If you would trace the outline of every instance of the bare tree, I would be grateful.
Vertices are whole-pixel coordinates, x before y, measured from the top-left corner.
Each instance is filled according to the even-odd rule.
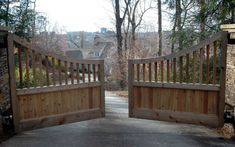
[[[161,0],[158,0],[158,28],[159,42],[159,47],[158,56],[161,56],[162,54],[162,15],[161,4]]]

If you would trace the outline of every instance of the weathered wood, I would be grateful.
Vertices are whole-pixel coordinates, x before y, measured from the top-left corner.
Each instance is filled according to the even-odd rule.
[[[58,60],[58,64],[59,78],[59,84],[62,85],[62,66],[61,68],[62,64],[61,66],[61,60]]]
[[[196,76],[197,62],[197,53],[195,50],[193,53],[193,76],[192,74],[193,83],[196,83]]]
[[[217,74],[216,76],[216,70],[217,56],[217,42],[215,41],[213,45],[213,79],[212,83],[215,84],[216,84],[216,78]]]
[[[195,124],[204,125],[212,127],[218,127],[218,118],[216,115],[212,115],[198,114],[187,112],[175,112],[171,111],[161,110],[153,109],[155,110],[143,109],[135,109],[134,112],[135,117],[140,118],[151,119],[167,121],[170,121],[182,123],[190,123]]]
[[[165,88],[186,89],[196,90],[209,91],[218,91],[220,90],[220,86],[218,85],[212,85],[202,84],[198,84],[182,83],[157,83],[141,82],[133,82],[133,86],[146,87],[155,87],[159,88],[161,87]]]
[[[183,56],[182,56],[180,57],[179,58],[179,74],[180,72],[179,77],[179,82],[182,83],[183,77]]]
[[[50,85],[49,72],[49,65],[48,56],[45,57],[46,63],[46,83],[48,87]]]
[[[206,50],[206,84],[208,84],[210,80],[210,45],[207,45]]]
[[[91,65],[93,66],[93,81],[96,81],[96,65],[95,64]]]
[[[199,76],[199,82],[202,83],[203,83],[203,67],[204,53],[204,48],[201,48],[200,51],[200,63]]]
[[[137,72],[136,70],[137,74],[137,81],[140,81],[140,64],[137,64]]]
[[[65,75],[65,84],[68,85],[68,65],[67,61],[64,61]]]
[[[35,61],[36,63],[35,55],[35,51],[32,51],[32,60],[33,72],[34,86],[35,87],[37,87],[37,84],[36,77],[37,79],[36,74],[36,65]]]
[[[42,55],[40,51],[38,54],[38,57],[39,66],[40,80],[40,87],[43,87],[43,72],[42,59]]]
[[[128,93],[129,93],[128,95],[129,99],[128,97],[129,102],[128,100],[129,108],[128,106],[129,110],[129,117],[133,117],[134,115],[133,111],[134,107],[134,103],[133,90],[133,83],[134,79],[133,81],[134,69],[133,60],[128,60]]]
[[[104,60],[101,60],[103,61],[99,64],[100,66],[99,73],[100,71],[100,82],[101,86],[100,91],[100,106],[101,112],[103,117],[105,117],[105,95],[104,90],[105,92],[105,87],[103,86],[105,86],[104,71]]]
[[[158,80],[158,75],[157,77],[158,73],[158,68],[157,64],[158,66],[157,62],[153,63],[155,64],[155,82],[159,81]]]
[[[149,82],[153,81],[152,80],[152,70],[151,63],[149,63],[148,67],[149,65]]]
[[[71,61],[70,66],[70,71],[71,79],[71,83],[74,84],[74,66],[72,65],[74,65]]]
[[[82,65],[82,78],[83,84],[85,81],[85,68],[83,63]]]
[[[189,83],[189,66],[190,54],[186,54],[186,82]]]
[[[161,61],[161,65],[160,63],[161,69],[161,82],[165,81],[164,80],[164,61]]]
[[[7,36],[7,48],[8,62],[9,72],[10,86],[10,90],[11,106],[13,115],[13,119],[14,127],[15,132],[19,132],[20,131],[19,128],[20,115],[19,114],[19,102],[17,98],[16,91],[16,87],[15,70],[14,54],[13,37],[11,33],[8,33]]]
[[[27,88],[31,87],[30,86],[30,82],[29,73],[29,67],[30,69],[29,64],[29,49],[26,48],[25,53],[26,51],[25,56],[26,54],[26,74]]]
[[[55,87],[56,83],[56,71],[55,58],[52,57],[52,64],[53,78],[53,84]]]
[[[177,78],[176,71],[176,58],[174,58],[173,61],[173,71],[174,69],[173,74],[173,81],[175,84],[176,80],[176,76]]]
[[[143,80],[145,83],[145,72],[146,72],[145,68],[145,64],[143,64]],[[128,69],[129,71],[129,68]]]
[[[20,48],[18,48],[18,61],[19,73],[20,87],[21,88],[23,88],[23,80],[22,67],[22,57],[21,59],[22,55],[22,49]]]
[[[170,62],[171,61],[167,60],[167,82],[171,81],[170,80]]]
[[[76,75],[77,83],[81,82],[80,81],[80,75],[79,72],[80,74],[79,69],[79,65],[80,64],[76,63]]]
[[[91,74],[90,69],[90,64],[88,64],[87,68],[88,66],[88,82],[92,81],[91,80],[90,75]]]

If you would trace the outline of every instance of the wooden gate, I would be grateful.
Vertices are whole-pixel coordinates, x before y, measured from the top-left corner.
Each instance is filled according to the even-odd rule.
[[[11,98],[15,131],[17,132],[32,129],[57,125],[91,119],[102,117],[105,115],[104,104],[104,60],[79,60],[61,56],[57,54],[35,48],[31,44],[15,35],[8,33],[6,33],[9,56],[9,63],[11,83]]]
[[[131,117],[151,119],[189,123],[206,125],[214,127],[221,126],[223,125],[223,119],[225,99],[225,87],[227,43],[227,32],[219,32],[211,38],[201,42],[201,43],[188,49],[177,52],[170,55],[148,59],[141,59],[129,60],[128,66],[129,76],[129,116]]]

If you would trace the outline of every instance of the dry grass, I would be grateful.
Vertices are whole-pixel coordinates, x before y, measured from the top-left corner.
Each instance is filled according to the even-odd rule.
[[[128,91],[113,91],[114,93],[121,97],[128,98]]]
[[[217,132],[225,138],[228,139],[233,139],[231,140],[235,141],[235,131],[232,124],[225,123],[223,127],[222,128],[218,128],[217,131]]]

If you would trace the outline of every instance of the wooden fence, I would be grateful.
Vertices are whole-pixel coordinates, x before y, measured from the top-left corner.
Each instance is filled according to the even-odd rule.
[[[128,66],[129,74],[129,116],[132,117],[181,122],[199,124],[212,126],[214,127],[223,125],[223,120],[225,97],[225,87],[226,65],[227,43],[227,32],[219,32],[211,38],[201,42],[201,43],[188,49],[177,52],[167,56],[148,59],[141,59],[129,60]]]
[[[35,48],[31,44],[15,35],[8,33],[8,48],[11,52],[10,62],[12,86],[12,101],[14,124],[16,132],[43,127],[90,119],[93,118],[104,117],[105,114],[104,109],[104,60],[80,60],[62,56],[58,54]]]

